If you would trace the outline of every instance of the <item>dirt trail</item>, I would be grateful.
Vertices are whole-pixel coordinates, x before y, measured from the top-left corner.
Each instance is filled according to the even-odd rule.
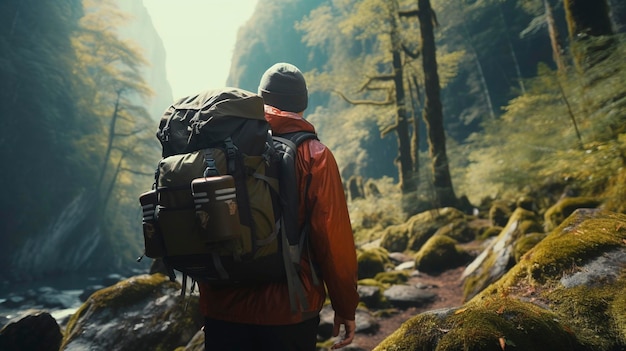
[[[354,341],[354,344],[365,350],[371,350],[375,347],[388,336],[398,329],[402,323],[414,316],[426,311],[442,308],[459,306],[463,304],[463,298],[462,287],[460,278],[465,267],[461,267],[447,271],[437,276],[433,276],[422,273],[417,277],[412,277],[407,284],[421,284],[433,287],[428,289],[434,292],[439,296],[430,304],[419,308],[410,308],[406,310],[401,310],[389,317],[379,319],[380,327],[377,333],[369,335],[365,334],[357,334]]]

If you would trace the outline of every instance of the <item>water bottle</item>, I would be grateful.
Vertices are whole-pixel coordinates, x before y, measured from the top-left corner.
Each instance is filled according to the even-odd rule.
[[[207,236],[207,242],[217,242],[239,238],[241,234],[241,230],[234,178],[230,175],[217,176],[194,179],[191,184],[196,213],[196,218],[201,229]]]
[[[143,216],[142,220],[145,250],[145,255],[151,258],[162,258],[165,254],[165,250],[162,236],[159,230],[156,215],[157,217],[156,209],[157,211],[158,198],[156,190],[151,190],[140,195],[139,200],[142,208]]]

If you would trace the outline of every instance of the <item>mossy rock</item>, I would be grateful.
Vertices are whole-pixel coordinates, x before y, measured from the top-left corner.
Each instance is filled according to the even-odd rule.
[[[605,209],[620,213],[626,213],[626,167],[622,167],[618,174],[611,179],[603,195],[606,200],[603,205]],[[623,138],[622,143],[626,144],[626,133],[619,136],[622,140]]]
[[[499,226],[492,226],[488,228],[487,228],[481,233],[477,236],[477,239],[482,240],[484,240],[493,237],[498,236],[500,233],[504,228]]]
[[[409,227],[408,223],[404,223],[400,224],[392,225],[385,229],[381,237],[380,246],[384,248],[390,252],[402,252],[406,250],[409,238]]]
[[[358,280],[358,285],[369,286],[374,286],[382,288],[384,288],[384,285],[379,281],[374,278],[366,278]]]
[[[521,257],[538,243],[546,237],[546,233],[529,233],[520,238],[515,242],[514,247],[514,253],[515,261],[519,262]]]
[[[513,350],[556,351],[581,350],[575,338],[566,327],[559,324],[557,315],[528,303],[506,298],[495,298],[453,309],[439,310],[423,313],[409,320],[377,346],[373,351],[428,350],[446,351],[469,350],[492,351]]]
[[[454,208],[446,207],[446,208],[431,210],[418,214],[410,218],[407,223],[409,226],[408,240],[407,249],[414,252],[417,252],[427,240],[431,237],[441,228],[458,220],[465,220],[466,216],[464,213]]]
[[[517,199],[516,203],[516,207],[522,208],[528,211],[536,211],[536,202],[534,198],[530,196],[526,195]]]
[[[559,201],[554,205],[546,210],[544,217],[545,226],[547,231],[551,231],[559,225],[578,208],[595,208],[602,203],[598,199],[587,197],[565,197]]]
[[[590,350],[617,350],[626,348],[625,301],[623,297],[626,290],[626,273],[623,268],[626,264],[626,215],[595,209],[578,209],[558,227],[523,256],[518,264],[496,283],[476,296],[473,300],[504,294],[526,300],[530,298],[542,306],[549,306],[550,310],[560,315],[560,319],[576,336],[580,343]]]
[[[441,227],[437,230],[433,236],[442,235],[449,237],[461,243],[466,243],[476,239],[476,235],[465,218],[457,218],[450,223]]]
[[[609,351],[626,349],[626,273],[623,268],[626,263],[626,215],[599,210],[577,210],[570,217],[523,256],[520,261],[500,279],[460,307],[422,313],[405,322],[399,329],[380,343],[373,351],[426,350],[448,351],[467,350],[496,351],[506,350],[567,351]]]
[[[359,305],[369,309],[376,309],[385,308],[389,307],[386,299],[383,294],[386,287],[379,283],[378,285],[364,285],[359,283],[357,290],[359,294]]]
[[[401,284],[407,282],[409,277],[408,273],[404,271],[390,271],[386,272],[377,273],[374,279],[384,285],[388,285]]]
[[[498,235],[466,268],[462,276],[465,299],[469,299],[498,279],[509,269],[515,264],[515,260],[513,247],[516,241],[523,236],[528,233],[538,229],[542,229],[537,220],[538,216],[533,212],[518,207],[511,216],[507,224]]]
[[[466,263],[470,256],[457,246],[458,242],[451,238],[444,235],[437,235],[430,238],[415,255],[415,268],[420,271],[430,274],[438,274],[446,270],[458,267]]]
[[[358,274],[358,279],[372,278],[376,276],[377,273],[385,272],[388,267],[392,266],[389,256],[388,251],[383,248],[374,248],[372,249],[364,250],[357,254]]]
[[[489,209],[488,215],[492,226],[497,226],[501,227],[505,226],[508,221],[512,213],[510,206],[506,202],[502,201],[494,201]]]
[[[181,284],[172,282],[163,274],[147,274],[133,277],[122,281],[112,286],[96,291],[87,300],[72,316],[67,325],[61,349],[70,349],[86,347],[90,350],[99,351],[118,349],[131,350],[171,350],[185,345],[202,326],[203,319],[199,312],[197,296],[180,297]]]

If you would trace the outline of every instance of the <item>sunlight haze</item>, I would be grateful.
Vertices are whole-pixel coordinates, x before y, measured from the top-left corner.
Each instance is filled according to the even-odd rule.
[[[251,16],[258,0],[143,0],[144,5],[147,9],[152,19],[153,24],[162,40],[166,51],[166,73],[175,99],[199,92],[203,90],[223,87],[227,79],[238,30]]]

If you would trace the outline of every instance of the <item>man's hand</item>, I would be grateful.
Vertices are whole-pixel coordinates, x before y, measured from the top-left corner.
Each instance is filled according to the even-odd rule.
[[[353,340],[355,335],[356,325],[355,320],[347,320],[339,316],[335,312],[334,320],[333,333],[333,337],[339,337],[340,327],[343,323],[345,332],[340,341],[336,343],[332,346],[332,349],[338,349],[351,344]]]

